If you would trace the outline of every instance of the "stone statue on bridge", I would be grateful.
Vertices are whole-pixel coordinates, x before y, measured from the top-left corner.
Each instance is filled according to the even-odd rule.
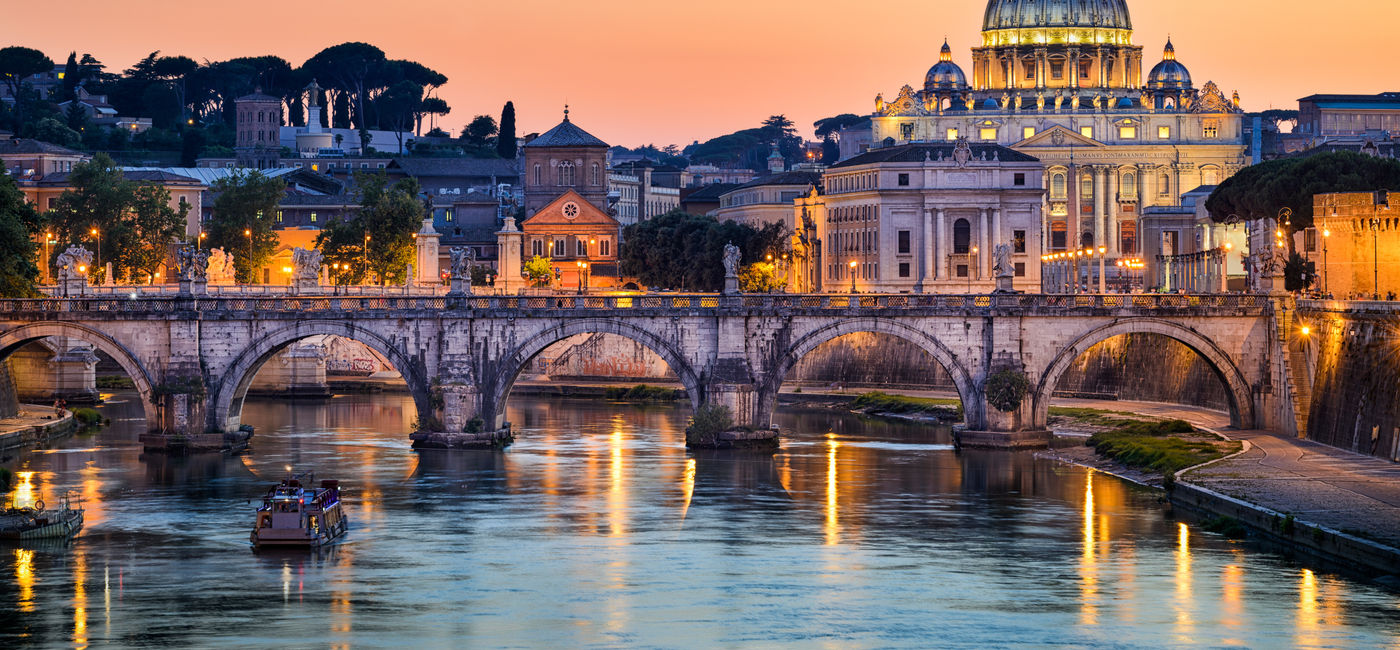
[[[208,282],[215,285],[231,285],[235,283],[236,273],[233,256],[227,253],[220,247],[210,250],[207,259],[207,270],[205,276]]]
[[[210,252],[196,249],[185,245],[179,252],[179,278],[181,282],[195,282],[200,283],[207,282]]]
[[[735,295],[739,293],[738,273],[741,260],[741,250],[730,241],[724,246],[722,262],[725,271],[723,294],[728,295]]]
[[[1010,244],[999,244],[994,247],[994,265],[993,269],[996,286],[995,293],[1009,293],[1014,291],[1013,285],[1015,273],[1015,267],[1011,260],[1013,248]]]
[[[293,283],[296,288],[313,288],[319,286],[323,255],[318,249],[303,249],[298,247],[293,249],[292,253],[293,271]]]
[[[58,277],[62,281],[86,280],[89,276],[93,259],[93,253],[84,248],[77,246],[71,246],[57,257],[56,264],[59,269]]]
[[[454,295],[463,295],[471,293],[471,268],[476,260],[474,250],[469,247],[454,247],[449,250],[450,258],[450,283],[449,292]]]

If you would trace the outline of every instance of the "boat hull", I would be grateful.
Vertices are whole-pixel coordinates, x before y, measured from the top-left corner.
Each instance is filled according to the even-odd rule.
[[[83,528],[84,518],[82,511],[74,511],[69,515],[42,525],[16,528],[12,529],[8,528],[0,529],[0,539],[11,540],[66,539],[76,535]]]

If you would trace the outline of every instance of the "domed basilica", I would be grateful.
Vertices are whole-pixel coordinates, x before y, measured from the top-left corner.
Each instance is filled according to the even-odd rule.
[[[1085,246],[1107,247],[1111,258],[1135,257],[1144,251],[1139,241],[1141,215],[1182,205],[1182,195],[1199,187],[1217,184],[1247,164],[1238,94],[1228,99],[1213,82],[1196,89],[1189,71],[1168,40],[1161,59],[1143,79],[1143,48],[1132,43],[1132,23],[1127,0],[988,0],[979,47],[973,48],[970,78],[955,61],[946,40],[921,89],[906,85],[892,100],[877,96],[871,136],[876,148],[919,142],[961,140],[1002,145],[1039,159],[1045,166],[1046,199],[1041,216],[1045,252]]]

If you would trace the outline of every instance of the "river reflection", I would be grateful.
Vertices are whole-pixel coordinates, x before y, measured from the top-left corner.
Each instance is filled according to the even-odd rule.
[[[21,479],[6,505],[78,493],[89,508],[88,529],[72,545],[0,546],[0,646],[170,645],[315,646],[677,646],[904,647],[1051,644],[1119,646],[1394,647],[1400,628],[1400,598],[1367,585],[1291,565],[1278,557],[1165,518],[1156,496],[1105,476],[1020,454],[953,451],[947,431],[812,410],[779,410],[785,441],[777,453],[685,451],[685,408],[514,398],[508,415],[520,437],[507,452],[413,453],[406,444],[414,407],[407,396],[371,394],[316,403],[248,402],[243,419],[259,428],[252,450],[240,456],[169,457],[141,452],[129,402],[106,407],[118,425],[97,435],[75,437],[7,463]],[[318,553],[252,554],[246,544],[253,502],[290,467],[342,480],[352,527],[346,542]]]

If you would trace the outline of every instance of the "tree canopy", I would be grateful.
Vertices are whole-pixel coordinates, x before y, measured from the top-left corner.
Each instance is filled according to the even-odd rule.
[[[763,261],[770,254],[777,258],[789,250],[789,237],[780,223],[770,223],[759,229],[731,221],[719,222],[713,217],[690,215],[677,210],[625,227],[619,252],[621,275],[638,278],[643,284],[653,287],[698,291],[719,291],[724,281],[723,250],[726,244],[731,242],[741,249],[741,259],[745,264]]]
[[[6,174],[0,174],[0,297],[11,298],[32,296],[35,292],[33,285],[40,271],[35,264],[37,246],[33,236],[40,231],[40,220],[39,216],[20,191],[14,179]]]
[[[316,245],[325,254],[325,264],[341,266],[332,272],[337,284],[366,282],[372,275],[380,284],[401,283],[408,279],[406,273],[414,254],[414,237],[427,213],[420,197],[420,188],[415,178],[407,178],[391,183],[386,175],[357,173],[355,180],[361,208],[349,220],[334,220],[327,224],[316,237]]]
[[[1218,186],[1206,201],[1206,207],[1214,221],[1223,222],[1235,217],[1248,221],[1266,218],[1276,218],[1283,208],[1290,208],[1293,214],[1289,228],[1295,232],[1313,226],[1313,198],[1316,194],[1382,190],[1400,190],[1400,161],[1379,158],[1352,152],[1330,152],[1305,157],[1274,160],[1247,167]]]
[[[269,177],[256,170],[247,172],[236,172],[215,182],[210,190],[218,195],[214,202],[211,217],[205,228],[207,238],[203,245],[209,248],[220,248],[234,257],[238,280],[247,283],[256,282],[254,270],[267,264],[275,252],[279,240],[273,229],[277,207],[285,192],[285,180]]]

